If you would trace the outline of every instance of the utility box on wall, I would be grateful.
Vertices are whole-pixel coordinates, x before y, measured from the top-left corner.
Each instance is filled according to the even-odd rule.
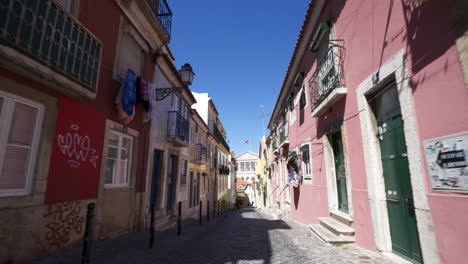
[[[468,193],[468,163],[467,159],[468,155],[468,132],[464,132],[455,134],[428,140],[424,141],[424,148],[429,178],[433,190]]]

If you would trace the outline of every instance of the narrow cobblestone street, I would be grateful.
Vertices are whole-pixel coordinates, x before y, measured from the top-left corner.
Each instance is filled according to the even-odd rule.
[[[365,250],[354,245],[349,245],[334,246],[325,244],[309,232],[308,227],[289,220],[273,220],[259,210],[251,209],[245,209],[229,213],[227,217],[221,216],[201,227],[194,223],[184,228],[182,237],[177,237],[174,230],[170,230],[157,234],[155,246],[152,250],[148,249],[148,234],[139,233],[127,235],[116,239],[96,242],[93,249],[91,263],[204,263],[228,263],[232,264],[265,263],[391,263],[378,253]],[[80,263],[81,249],[77,247],[60,252],[33,263]]]

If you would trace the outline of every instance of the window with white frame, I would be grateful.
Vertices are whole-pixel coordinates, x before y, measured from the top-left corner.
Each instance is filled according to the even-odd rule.
[[[40,129],[43,117],[43,106],[32,101],[6,93],[0,92],[0,196],[10,196],[25,195],[29,193],[33,176],[34,166],[37,154],[37,147],[40,135]]]
[[[302,158],[302,163],[301,165],[304,182],[306,184],[311,184],[312,182],[312,174],[310,149],[310,145],[308,144],[301,146],[300,150]]]
[[[301,111],[305,109],[307,106],[307,98],[305,86],[303,84],[303,86],[299,94],[300,94],[299,103],[299,107]]]
[[[299,100],[299,96],[296,96],[296,98],[294,98],[293,107],[291,111],[289,112],[290,114],[290,120],[289,125],[291,126],[296,122],[297,118],[297,105]]]
[[[187,182],[187,178],[188,166],[188,162],[187,160],[183,160],[183,166],[181,178],[181,184],[186,184]]]
[[[118,132],[114,131],[110,131],[110,133],[107,146],[108,150],[106,161],[105,180],[105,187],[124,187],[130,185],[131,175],[131,167],[132,149],[133,139],[131,136]]]

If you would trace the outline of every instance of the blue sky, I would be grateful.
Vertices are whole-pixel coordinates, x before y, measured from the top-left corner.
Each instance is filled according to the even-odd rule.
[[[186,62],[191,64],[196,74],[191,89],[196,92],[208,92],[214,101],[220,115],[220,119],[227,132],[230,147],[238,155],[249,150],[246,140],[250,141],[250,151],[258,152],[259,140],[263,133],[263,129],[260,105],[264,105],[266,127],[290,60],[298,34],[306,12],[309,0],[280,1],[276,0],[256,0],[250,1],[210,0],[186,1],[167,0],[173,12],[172,34],[170,47],[176,59],[175,64],[179,69]],[[269,132],[265,127],[265,133]]]

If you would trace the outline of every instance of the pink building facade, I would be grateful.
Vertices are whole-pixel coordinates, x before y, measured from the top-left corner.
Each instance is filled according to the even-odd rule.
[[[289,213],[292,218],[309,225],[314,233],[329,242],[354,242],[366,248],[380,251],[392,257],[419,263],[458,263],[467,256],[468,226],[464,223],[468,217],[468,176],[467,162],[468,148],[468,59],[467,22],[462,10],[467,10],[467,4],[462,1],[383,1],[341,0],[323,1],[311,1],[269,124],[271,135],[267,141],[272,157],[268,199],[272,206]]]

